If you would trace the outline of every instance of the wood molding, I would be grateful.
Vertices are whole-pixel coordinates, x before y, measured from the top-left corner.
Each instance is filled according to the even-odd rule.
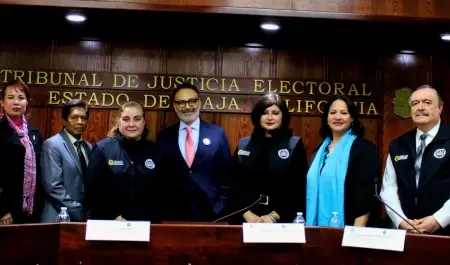
[[[363,1],[353,0],[345,1],[337,0],[315,1],[321,4],[306,0],[281,0],[281,4],[274,5],[272,1],[236,1],[191,1],[191,5],[184,2],[186,1],[170,0],[163,1],[159,0],[118,0],[114,1],[106,0],[0,0],[0,4],[13,5],[52,6],[58,7],[81,8],[121,9],[178,12],[205,13],[251,15],[278,17],[291,17],[337,19],[352,20],[420,22],[426,23],[447,22],[450,18],[450,2],[443,0],[426,0],[422,1],[394,0],[382,3],[378,0],[371,0]]]

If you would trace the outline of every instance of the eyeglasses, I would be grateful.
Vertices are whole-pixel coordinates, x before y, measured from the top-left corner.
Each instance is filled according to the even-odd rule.
[[[183,100],[177,101],[173,101],[181,108],[182,108],[186,107],[186,103],[187,104],[192,107],[195,106],[199,98],[195,98],[197,99],[190,99],[187,101]]]

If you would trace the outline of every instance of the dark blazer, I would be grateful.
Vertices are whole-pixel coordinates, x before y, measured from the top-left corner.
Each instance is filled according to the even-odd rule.
[[[23,196],[24,166],[25,148],[20,141],[20,139],[14,132],[8,123],[6,116],[3,116],[0,122],[0,169],[2,173],[0,175],[0,218],[6,214],[11,212],[14,224],[29,222],[39,222],[39,211],[41,208],[41,193],[42,189],[40,183],[40,165],[39,160],[42,142],[41,135],[39,129],[28,123],[28,134],[33,144],[36,160],[36,172],[37,176],[34,209],[32,217],[25,217],[26,215],[22,210]]]
[[[289,150],[289,142],[292,136],[292,132],[288,134],[274,136],[270,138],[252,136],[250,142],[243,148],[239,151],[239,145],[234,154],[232,165],[233,191],[233,210],[236,211],[252,205],[262,193],[269,197],[269,201],[262,201],[268,204],[265,206],[259,204],[250,209],[254,213],[260,216],[269,214],[271,211],[275,211],[281,216],[279,222],[285,222],[289,223],[293,221],[297,212],[305,212],[305,181],[308,168],[308,163],[302,138],[301,137],[287,158],[283,158],[279,155],[281,150]],[[240,224],[244,221],[242,212],[229,221],[234,224]],[[243,151],[247,152],[243,156]]]
[[[192,166],[189,168],[182,155],[178,143],[178,139],[179,123],[176,124],[160,132],[157,139],[158,153],[158,163],[160,166],[162,177],[162,184],[163,204],[162,208],[163,220],[168,221],[211,221],[222,215],[227,210],[228,190],[228,172],[231,156],[228,141],[224,129],[216,125],[200,121],[198,146]]]
[[[374,196],[374,184],[381,174],[378,152],[377,153],[376,145],[368,140],[361,137],[357,137],[352,145],[349,156],[349,162],[345,182],[344,208],[345,216],[345,225],[354,225],[355,219],[372,211],[374,207],[376,200]],[[315,149],[312,161],[315,159],[315,155],[321,144]]]

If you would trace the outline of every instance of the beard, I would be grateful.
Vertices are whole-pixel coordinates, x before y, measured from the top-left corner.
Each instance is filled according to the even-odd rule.
[[[177,114],[180,120],[181,120],[184,122],[189,124],[196,120],[199,116],[200,111],[200,107],[196,107],[198,108],[184,108],[176,111]]]

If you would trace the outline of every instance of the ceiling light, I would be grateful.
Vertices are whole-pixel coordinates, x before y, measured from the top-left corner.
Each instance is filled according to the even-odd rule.
[[[66,19],[71,22],[77,23],[81,23],[85,21],[86,20],[86,16],[85,16],[81,14],[72,13],[67,15],[66,14]]]
[[[245,46],[250,47],[263,47],[264,45],[260,43],[246,43]]]
[[[262,29],[270,31],[276,31],[280,29],[280,26],[278,24],[274,23],[262,23],[260,26]]]
[[[450,33],[443,33],[445,34],[441,34],[440,36],[442,40],[446,41],[450,41]]]
[[[401,50],[400,53],[405,54],[415,54],[416,52],[412,50]]]

